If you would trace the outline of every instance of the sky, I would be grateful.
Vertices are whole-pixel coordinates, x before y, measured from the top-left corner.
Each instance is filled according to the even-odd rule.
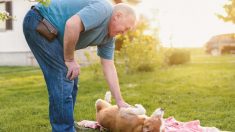
[[[218,18],[215,14],[226,14],[222,6],[229,0],[142,0],[142,2],[136,7],[140,14],[145,14],[148,18],[155,19],[155,21],[152,27],[155,25],[159,27],[159,34],[160,40],[164,46],[168,46],[179,47],[202,47],[212,36],[220,34],[229,33],[235,33],[235,24],[229,23],[231,22],[226,23],[222,20]]]

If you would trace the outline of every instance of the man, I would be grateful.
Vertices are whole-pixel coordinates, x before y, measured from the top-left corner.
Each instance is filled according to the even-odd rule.
[[[119,83],[117,73],[114,65],[113,58],[115,36],[118,34],[123,34],[134,27],[136,19],[136,15],[131,7],[125,4],[119,4],[112,6],[107,0],[51,0],[50,6],[46,7],[40,4],[35,5],[26,15],[24,19],[23,28],[25,37],[30,48],[38,62],[43,73],[47,85],[49,97],[49,116],[53,132],[70,132],[74,131],[73,123],[74,121],[73,117],[74,105],[76,100],[77,90],[78,76],[80,73],[80,66],[74,58],[74,51],[80,49],[90,46],[97,46],[97,53],[100,57],[103,71],[111,92],[116,101],[116,104],[120,107],[127,107],[129,106],[123,99],[120,92]],[[58,36],[49,42],[43,35],[36,31],[39,24],[39,22],[44,18],[58,30]]]

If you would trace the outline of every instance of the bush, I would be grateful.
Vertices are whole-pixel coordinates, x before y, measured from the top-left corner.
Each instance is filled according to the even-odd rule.
[[[156,48],[158,43],[156,39],[155,40],[152,36],[146,35],[141,35],[137,37],[136,37],[131,40],[127,38],[124,39],[122,47],[119,53],[119,57],[124,61],[126,72],[130,72],[129,73],[137,71],[153,71],[156,66],[160,63],[160,57],[158,56]]]
[[[119,64],[124,64],[126,73],[132,73],[138,71],[136,72],[146,71],[146,72],[154,70],[156,66],[160,66],[162,58],[163,57],[160,57],[159,49],[160,45],[159,39],[155,37],[158,34],[153,34],[157,32],[157,28],[152,35],[146,35],[144,32],[148,29],[149,25],[143,18],[142,21],[138,23],[136,28],[135,31],[128,32],[126,35],[118,36],[116,40],[116,58],[115,56],[116,61],[115,62]]]
[[[167,51],[166,50],[165,57],[166,55],[165,60],[165,62],[169,65],[175,65],[182,64],[186,63],[190,61],[190,56],[191,56],[189,51],[182,49],[171,49]]]

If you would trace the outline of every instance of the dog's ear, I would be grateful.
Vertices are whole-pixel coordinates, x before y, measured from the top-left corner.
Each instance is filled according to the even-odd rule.
[[[103,105],[102,101],[103,102],[101,99],[98,99],[95,104],[96,110],[96,112],[98,112],[102,109]]]
[[[152,114],[151,117],[158,117],[163,118],[164,112],[165,111],[161,108],[156,109]]]
[[[103,109],[111,106],[112,105],[104,100],[100,99],[98,99],[95,104],[96,110],[96,112],[98,112]]]

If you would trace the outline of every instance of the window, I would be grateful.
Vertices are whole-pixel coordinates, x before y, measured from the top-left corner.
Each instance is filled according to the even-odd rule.
[[[12,1],[8,0],[0,0],[0,11],[7,11],[11,17],[12,15],[13,17],[12,13]],[[11,19],[4,21],[0,21],[0,31],[12,30],[13,28],[13,23],[12,19]]]

